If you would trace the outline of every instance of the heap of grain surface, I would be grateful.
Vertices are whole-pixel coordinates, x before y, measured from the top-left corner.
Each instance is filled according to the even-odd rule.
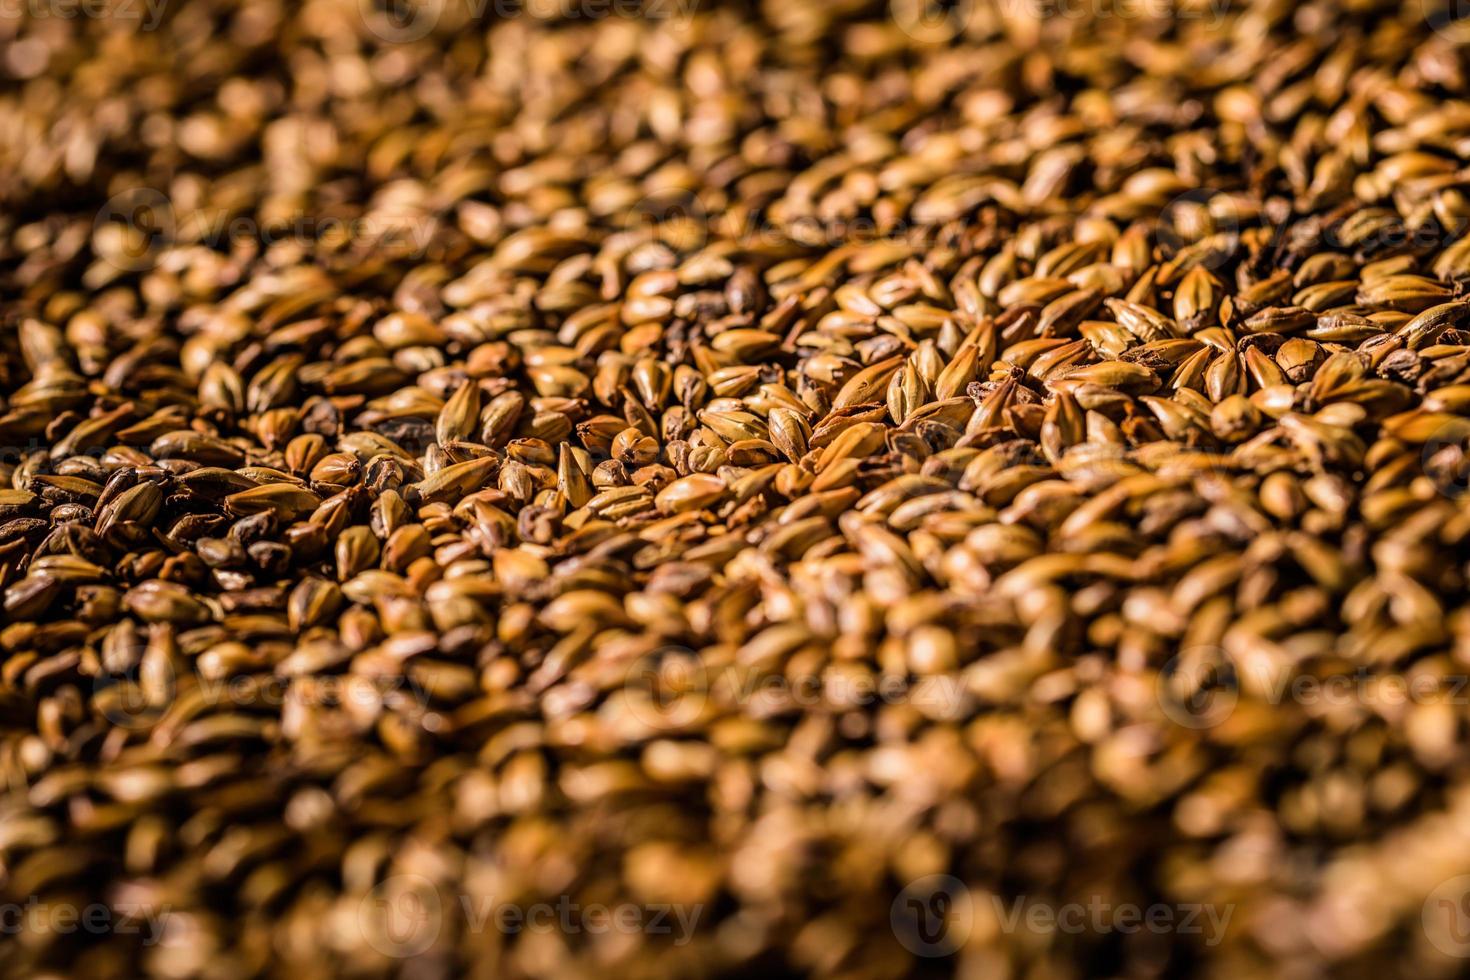
[[[1395,2],[1246,2],[1130,7],[971,2],[946,15],[909,2],[658,3],[648,16],[541,16],[536,4],[492,23],[447,2],[405,20],[351,0],[188,2],[144,18],[0,18],[0,818],[0,899],[7,908],[109,908],[107,929],[58,929],[55,918],[6,917],[1,969],[99,978],[291,975],[658,977],[789,970],[829,977],[885,977],[920,968],[979,977],[1452,973],[1459,965],[1455,878],[1470,871],[1467,738],[1470,379],[1470,110],[1463,29]],[[1221,934],[1110,928],[1035,932],[1006,917],[1013,902],[1212,909],[1229,919]],[[682,909],[691,929],[502,928],[486,903]],[[932,880],[960,882],[943,942],[901,929],[905,889]]]

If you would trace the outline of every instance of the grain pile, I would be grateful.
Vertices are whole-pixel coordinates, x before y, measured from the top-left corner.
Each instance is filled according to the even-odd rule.
[[[1397,1],[965,2],[946,12],[916,2],[647,0],[641,19],[614,4],[527,2],[481,22],[458,0],[395,15],[356,1],[129,3],[63,17],[59,0],[0,16],[0,586],[0,970],[91,977],[900,975],[912,971],[980,977],[1451,975],[1466,963],[1469,874],[1470,440],[1469,31]],[[1117,908],[1214,914],[1221,928],[1125,928]],[[1018,926],[1012,910],[1066,908],[1108,906],[1082,928]],[[568,909],[535,929],[484,912]],[[630,913],[598,928],[590,907]]]

